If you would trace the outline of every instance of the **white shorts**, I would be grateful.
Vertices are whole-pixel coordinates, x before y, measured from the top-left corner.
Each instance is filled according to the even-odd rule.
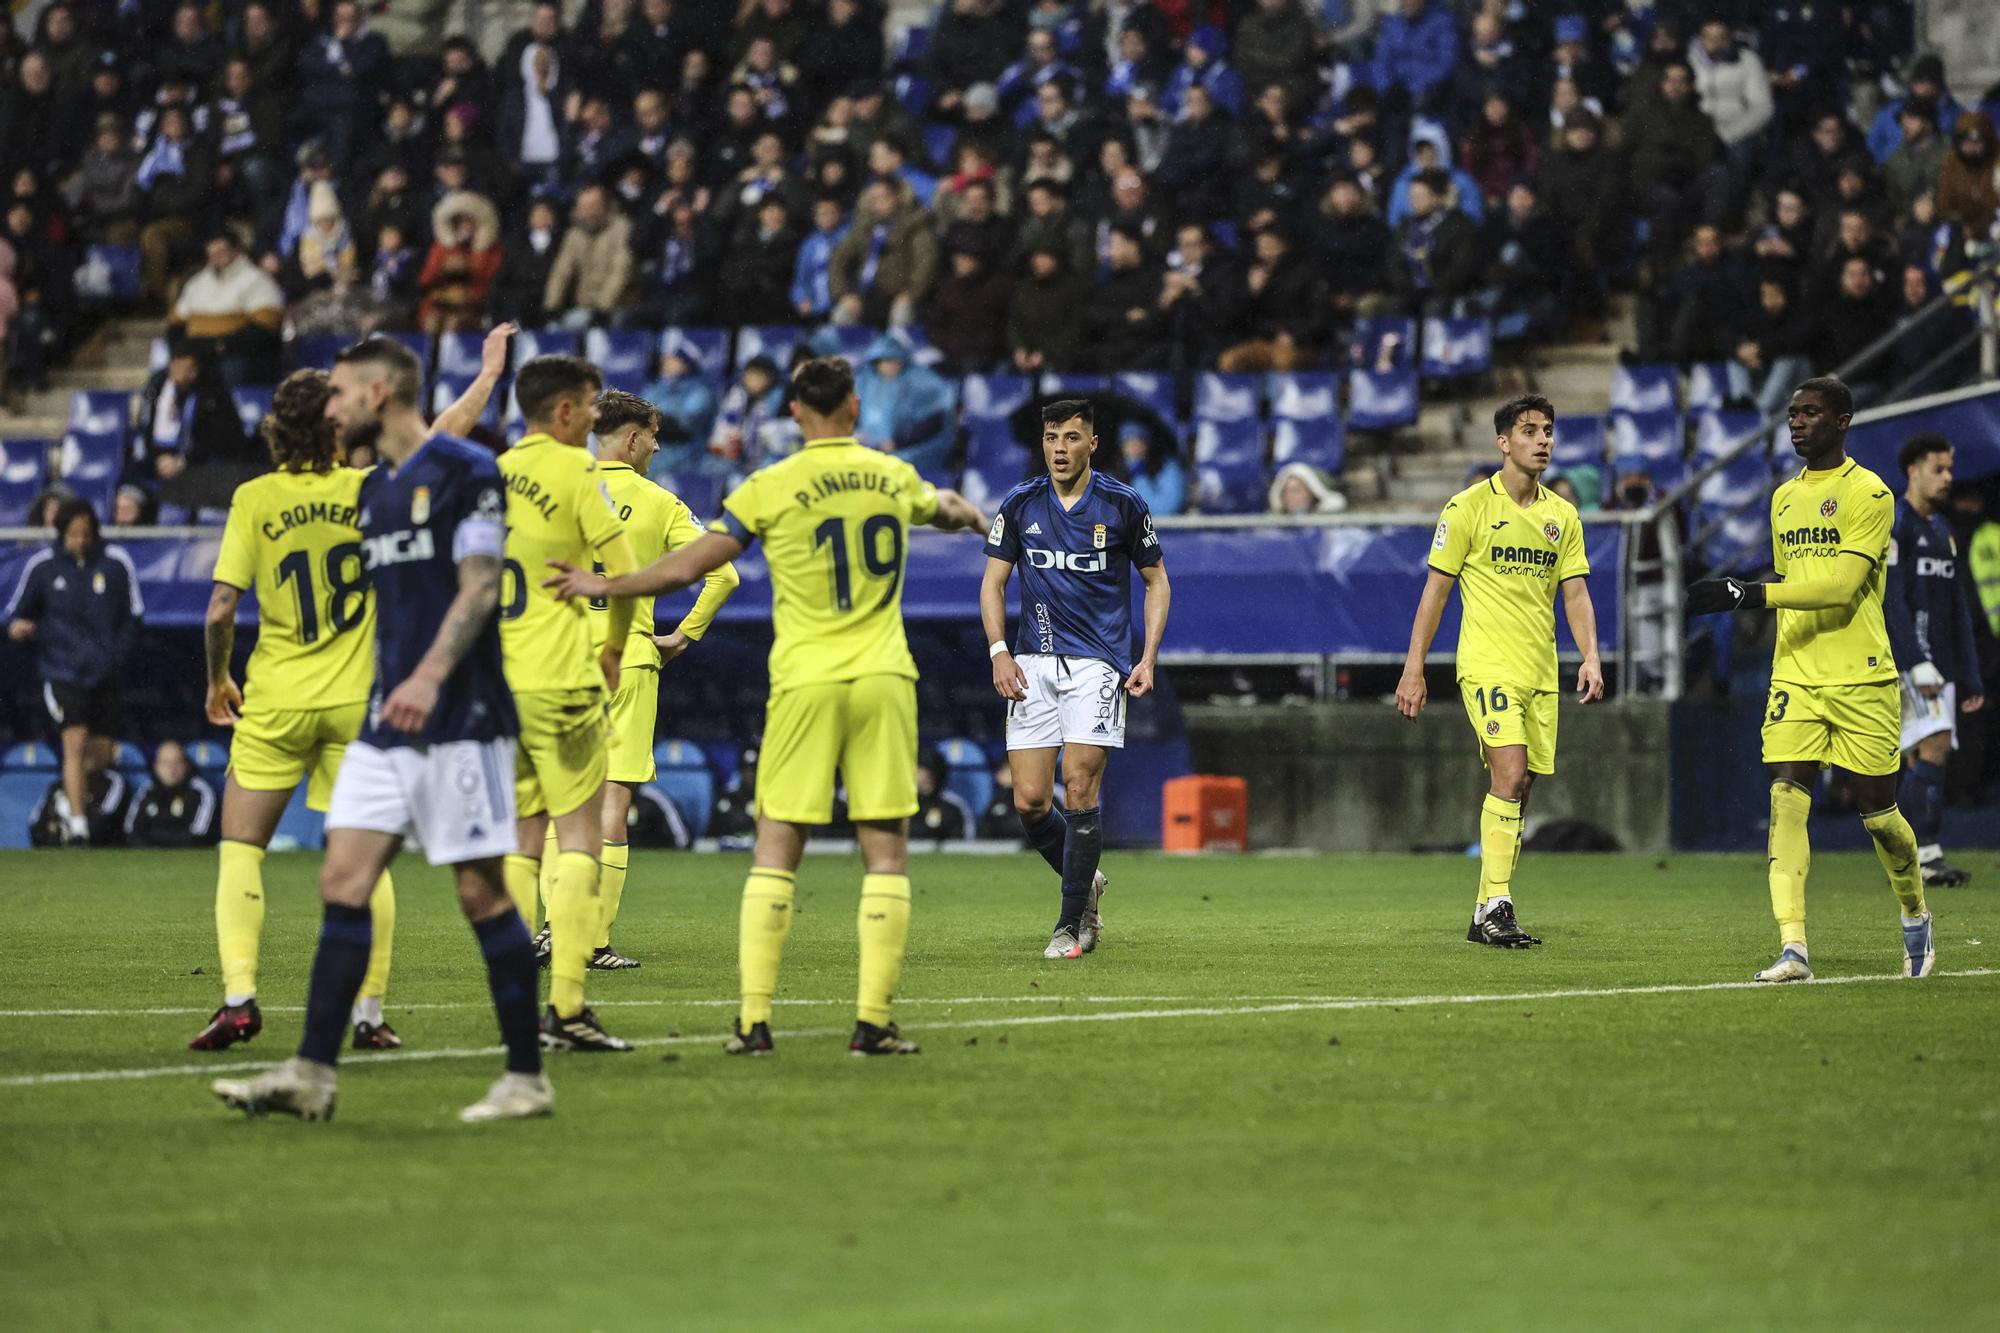
[[[516,851],[514,738],[485,741],[461,741],[384,749],[357,741],[348,745],[334,785],[326,825],[328,829],[351,828],[387,833],[416,842],[432,865],[450,865],[503,856]]]
[[[1901,682],[1901,749],[1908,750],[1924,739],[1941,732],[1950,732],[1952,749],[1957,749],[1956,718],[1958,714],[1955,683],[1946,682],[1937,696],[1927,699],[1912,685],[1908,676],[1904,675]]]
[[[1008,703],[1006,727],[1006,748],[1011,751],[1059,747],[1065,743],[1087,744],[1109,749],[1122,748],[1125,730],[1126,697],[1122,678],[1115,667],[1099,659],[1033,654],[1016,658],[1027,682],[1026,700]]]

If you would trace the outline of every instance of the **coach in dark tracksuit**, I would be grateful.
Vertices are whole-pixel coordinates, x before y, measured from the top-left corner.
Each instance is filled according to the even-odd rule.
[[[63,762],[64,819],[71,841],[88,840],[87,795],[92,776],[109,766],[115,754],[116,681],[134,629],[143,611],[136,572],[124,550],[103,543],[97,516],[89,502],[79,499],[64,503],[55,514],[56,542],[27,561],[13,599],[8,634],[14,640],[38,643],[44,702],[60,738]]]

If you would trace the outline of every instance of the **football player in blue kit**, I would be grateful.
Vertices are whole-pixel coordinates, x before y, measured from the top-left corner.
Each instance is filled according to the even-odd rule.
[[[1048,472],[1018,486],[1005,497],[989,530],[980,604],[996,690],[1007,703],[1006,740],[1016,805],[1028,840],[1061,878],[1061,910],[1044,958],[1079,958],[1103,938],[1100,791],[1109,751],[1123,746],[1127,700],[1150,691],[1169,610],[1170,587],[1150,512],[1138,492],[1090,466],[1097,444],[1090,402],[1061,399],[1044,407],[1042,446]],[[1144,583],[1144,641],[1134,659],[1129,572],[1136,566]],[[1021,581],[1021,615],[1012,647],[1006,636],[1006,588],[1018,567]],[[1063,807],[1054,804],[1057,754],[1061,753]]]
[[[1971,874],[1946,862],[1939,840],[1943,816],[1946,759],[1957,744],[1957,716],[1979,710],[1984,701],[1968,592],[1957,581],[1955,538],[1939,508],[1949,496],[1953,478],[1953,447],[1944,436],[1928,432],[1909,438],[1898,454],[1898,465],[1906,480],[1906,493],[1897,505],[1887,563],[1884,616],[1901,680],[1901,746],[1908,760],[1897,799],[1917,837],[1924,886],[1955,887],[1969,883]]]
[[[376,671],[363,730],[346,752],[332,791],[320,888],[325,911],[310,983],[303,1038],[295,1057],[254,1078],[215,1081],[214,1092],[227,1104],[256,1116],[276,1111],[309,1120],[330,1120],[336,1101],[335,1062],[371,948],[370,893],[407,838],[419,843],[431,864],[453,866],[459,902],[482,946],[506,1055],[506,1071],[485,1097],[459,1114],[467,1123],[549,1114],[554,1101],[542,1069],[537,1008],[537,967],[529,934],[504,885],[501,860],[515,845],[514,750],[520,724],[505,679],[498,620],[506,520],[505,482],[490,452],[455,435],[430,433],[417,410],[423,372],[415,356],[393,340],[372,337],[342,351],[330,376],[328,411],[349,447],[372,442],[383,461],[363,482],[358,498],[362,554],[377,602]]]

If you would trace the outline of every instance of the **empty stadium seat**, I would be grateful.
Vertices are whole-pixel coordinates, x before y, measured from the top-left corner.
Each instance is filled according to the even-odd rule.
[[[1261,463],[1264,456],[1264,438],[1261,426],[1254,418],[1247,420],[1197,419],[1192,434],[1192,456],[1196,463],[1234,462],[1241,460],[1251,460]]]
[[[1197,466],[1195,470],[1197,507],[1203,514],[1249,514],[1262,512],[1267,508],[1269,479],[1261,463],[1252,461],[1230,460],[1221,463]]]
[[[433,385],[430,401],[430,413],[433,418],[450,408],[471,385],[478,376],[463,377],[440,372]],[[501,393],[490,394],[478,420],[479,425],[498,429],[501,423]],[[511,403],[511,387],[507,397]]]
[[[1678,377],[1674,366],[1666,364],[1644,364],[1629,366],[1621,366],[1614,372],[1609,406],[1614,413],[1647,413],[1672,412],[1678,405]]]
[[[1012,374],[969,374],[963,378],[961,386],[961,402],[964,419],[969,423],[975,420],[1005,420],[1013,413],[1026,405],[1034,395],[1033,384],[1027,376]]]
[[[930,164],[941,173],[952,166],[952,155],[955,149],[958,133],[955,127],[947,124],[927,123],[922,128],[924,150]]]
[[[1199,422],[1234,422],[1255,421],[1259,415],[1260,387],[1258,375],[1244,373],[1203,372],[1196,377],[1193,399],[1193,417]]]
[[[156,524],[161,527],[184,526],[193,523],[193,512],[186,506],[169,502],[161,502],[155,517]]]
[[[1337,418],[1339,410],[1339,378],[1334,372],[1320,371],[1274,372],[1267,377],[1266,390],[1270,413],[1274,418],[1295,421],[1311,421],[1326,418]]]
[[[652,334],[644,330],[611,330],[602,328],[589,330],[584,343],[584,354],[598,369],[603,376],[606,387],[635,393],[641,391],[652,377],[658,344]]]
[[[661,485],[683,501],[694,514],[701,515],[714,515],[720,512],[720,503],[728,488],[728,478],[699,473],[688,473],[653,478]]]
[[[912,361],[917,364],[934,368],[944,360],[944,354],[931,340],[926,330],[919,326],[911,325],[895,331],[894,336],[908,347]]]
[[[84,260],[74,271],[73,282],[77,295],[86,301],[130,304],[137,298],[141,277],[141,254],[136,246],[93,244],[86,248]]]
[[[13,744],[0,751],[0,771],[27,771],[51,774],[61,771],[61,754],[51,746],[44,743],[31,741]]]
[[[1027,465],[1029,452],[1015,435],[1009,422],[1003,418],[987,418],[971,417],[964,422],[966,441],[965,457],[967,466],[987,470],[1012,471],[1014,481],[1019,480]]]
[[[51,449],[50,440],[36,438],[0,439],[0,526],[21,526],[27,523],[30,505],[44,485]]]
[[[1742,572],[1765,566],[1769,560],[1770,534],[1767,520],[1760,505],[1737,509],[1717,504],[1700,504],[1695,507],[1691,519],[1690,536],[1698,539],[1696,553],[1702,562],[1715,572],[1730,570]],[[1719,524],[1716,531],[1703,536],[1703,529]]]
[[[1492,321],[1483,316],[1430,319],[1423,326],[1420,373],[1435,378],[1467,378],[1485,374],[1492,366],[1494,334]]]
[[[654,751],[656,767],[655,783],[675,805],[688,825],[692,836],[699,838],[705,834],[714,803],[715,779],[705,752],[692,741],[668,739],[657,743]]]
[[[296,338],[291,346],[292,360],[296,368],[327,370],[331,369],[339,352],[353,340],[343,335],[329,334],[303,336]]]
[[[1689,412],[1715,411],[1725,408],[1729,395],[1728,367],[1726,363],[1699,363],[1690,368],[1685,406]]]
[[[1272,427],[1272,464],[1274,469],[1293,462],[1301,462],[1332,474],[1338,474],[1344,466],[1344,429],[1337,415],[1307,420],[1280,418]]]
[[[1043,398],[1055,399],[1085,397],[1103,392],[1110,384],[1107,376],[1098,374],[1045,372],[1039,379],[1038,391]]]
[[[1347,425],[1350,430],[1388,430],[1415,425],[1419,415],[1418,377],[1413,369],[1378,371],[1370,369],[1356,369],[1349,372],[1349,402]]]
[[[149,375],[165,369],[171,358],[170,344],[168,339],[164,336],[153,338],[149,344],[148,367]]]
[[[54,778],[50,773],[20,771],[0,771],[0,849],[15,850],[30,848],[29,826],[36,806]]]
[[[1557,469],[1585,466],[1602,467],[1606,457],[1606,420],[1600,416],[1565,416],[1559,416],[1555,426],[1555,439],[1552,462]]]
[[[1175,381],[1171,375],[1154,372],[1121,372],[1112,377],[1112,391],[1141,404],[1157,414],[1167,423],[1177,423],[1180,418]]]
[[[912,24],[904,29],[895,42],[892,59],[895,66],[910,66],[922,61],[929,48],[931,28],[924,24]]]
[[[61,447],[60,476],[67,486],[95,506],[101,519],[108,517],[119,481],[124,459],[124,438],[73,433],[66,436]]]
[[[252,386],[232,389],[232,396],[246,435],[254,439],[261,423],[271,410],[275,390],[268,386]]]
[[[994,786],[991,762],[978,742],[962,737],[954,737],[940,741],[935,748],[950,769],[944,785],[964,800],[976,819],[992,798]]]
[[[1700,414],[1696,419],[1694,450],[1698,458],[1704,461],[1718,457],[1750,435],[1757,433],[1762,423],[1762,416],[1754,411],[1708,411]]]
[[[660,337],[658,348],[660,354],[679,348],[692,349],[694,358],[709,374],[717,373],[728,361],[730,335],[728,329],[711,327],[673,327],[665,330]]]
[[[219,793],[229,762],[229,751],[226,744],[208,739],[199,739],[184,742],[184,747],[191,765],[204,776],[217,785]]]
[[[1614,456],[1638,456],[1654,459],[1669,457],[1679,459],[1684,452],[1684,422],[1677,412],[1668,410],[1642,413],[1613,412],[1611,428],[1612,441],[1611,450]]]
[[[1357,318],[1353,328],[1349,348],[1353,366],[1358,368],[1375,369],[1381,364],[1386,348],[1386,354],[1393,369],[1407,368],[1414,365],[1416,333],[1414,319],[1398,315]]]
[[[77,390],[72,393],[66,431],[72,435],[113,438],[122,446],[129,431],[134,394],[117,390]]]
[[[1662,493],[1677,486],[1687,477],[1687,466],[1681,455],[1649,455],[1634,453],[1613,453],[1612,468],[1614,478],[1636,472],[1648,475]]]
[[[544,355],[575,355],[581,352],[581,337],[576,333],[560,329],[521,330],[513,339],[513,360],[516,367],[533,358]]]
[[[768,357],[783,373],[790,365],[795,351],[802,340],[802,332],[795,326],[746,326],[737,331],[735,349],[735,368],[739,371],[758,355]],[[704,369],[711,374],[717,373],[722,367],[708,364]]]
[[[452,377],[466,381],[476,378],[481,369],[484,335],[474,332],[447,332],[438,335],[436,347],[436,373],[439,378]]]

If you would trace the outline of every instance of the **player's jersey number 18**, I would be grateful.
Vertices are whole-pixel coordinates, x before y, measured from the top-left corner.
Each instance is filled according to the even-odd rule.
[[[359,542],[345,542],[327,549],[318,578],[325,584],[325,630],[336,635],[358,626],[365,617],[368,590],[365,567]],[[277,564],[280,585],[290,585],[296,602],[300,643],[316,643],[322,634],[319,593],[309,552],[292,551]]]

